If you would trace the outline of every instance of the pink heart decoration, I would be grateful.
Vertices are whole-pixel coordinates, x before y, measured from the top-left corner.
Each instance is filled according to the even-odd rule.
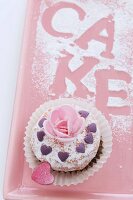
[[[32,176],[31,175],[32,180],[39,184],[44,185],[48,185],[53,183],[54,181],[54,177],[51,173],[51,167],[49,163],[48,162],[44,162],[42,163],[36,167],[33,171]]]

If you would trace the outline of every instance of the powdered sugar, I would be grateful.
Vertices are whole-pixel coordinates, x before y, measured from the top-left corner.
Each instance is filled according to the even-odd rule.
[[[124,106],[130,106],[131,114],[132,117],[133,101],[133,59],[132,61],[133,49],[132,45],[133,37],[133,20],[132,18],[133,2],[124,0],[120,1],[116,0],[109,1],[105,0],[96,0],[92,1],[78,0],[80,1],[69,0],[70,3],[74,3],[84,10],[86,14],[83,20],[80,20],[77,12],[71,8],[64,8],[58,11],[54,16],[52,22],[52,26],[56,31],[64,33],[70,33],[74,35],[70,38],[56,37],[48,33],[42,26],[42,16],[47,7],[61,1],[51,1],[50,5],[46,5],[44,1],[41,2],[40,10],[40,14],[37,25],[36,38],[36,52],[32,68],[33,78],[34,85],[43,96],[52,93],[54,96],[54,92],[50,90],[56,75],[59,58],[65,57],[64,50],[73,56],[69,62],[68,67],[72,73],[73,73],[83,65],[85,57],[96,57],[100,62],[90,69],[80,81],[88,90],[94,94],[92,98],[95,104],[95,96],[97,95],[97,91],[96,87],[97,83],[95,72],[102,71],[113,68],[117,75],[117,72],[125,72],[125,76],[130,80],[125,79],[123,80],[119,74],[118,79],[108,78],[108,90],[116,92],[124,91],[128,95],[124,99],[120,96],[117,97],[109,96],[108,101],[106,106],[120,108]],[[112,15],[114,23],[114,40],[112,52],[115,58],[104,58],[101,54],[106,48],[106,44],[96,40],[91,40],[86,50],[77,45],[75,42],[85,31],[101,19],[109,16]],[[112,128],[117,132],[123,128],[125,132],[130,133],[131,125],[130,120],[125,123],[125,116],[121,115],[115,116],[110,114]],[[73,96],[77,88],[77,86],[67,77],[65,77],[66,90],[59,96]],[[99,34],[106,37],[109,37],[107,30],[105,29]],[[130,113],[126,117],[130,119]],[[118,126],[123,123],[124,128],[122,126]],[[119,123],[115,123],[119,120]]]
[[[115,137],[118,142],[122,142],[123,140],[126,141],[126,139],[129,145],[129,140],[127,139],[126,138],[127,135],[131,134],[131,129],[133,125],[133,116],[124,116],[118,115],[120,116],[111,116],[110,125],[111,123],[112,130]]]

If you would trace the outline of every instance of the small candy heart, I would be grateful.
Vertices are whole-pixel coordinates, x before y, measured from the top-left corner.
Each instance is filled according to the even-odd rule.
[[[93,137],[92,133],[89,133],[85,136],[84,141],[88,144],[93,144]]]
[[[32,176],[31,175],[32,180],[39,184],[44,185],[52,184],[54,181],[54,177],[51,173],[51,167],[49,163],[47,162],[43,162],[45,163],[42,163],[36,167],[33,171]]]
[[[52,152],[52,148],[51,147],[46,145],[42,145],[41,147],[41,151],[42,155],[47,155]]]
[[[92,123],[86,127],[87,134],[88,132],[92,132],[95,133],[97,130],[96,124],[94,123]]]
[[[89,112],[82,110],[80,111],[79,112],[80,116],[86,119],[88,117],[89,113]]]
[[[68,157],[69,157],[69,153],[65,152],[59,152],[58,155],[59,159],[63,162],[65,162]]]
[[[45,137],[45,132],[43,131],[38,131],[37,133],[37,137],[39,141],[43,141],[44,135]]]
[[[41,120],[40,118],[40,122],[39,120],[38,124],[41,129],[43,126],[43,124],[46,119],[44,116]]]
[[[84,143],[79,143],[77,147],[76,146],[76,151],[79,153],[85,153],[85,147]]]

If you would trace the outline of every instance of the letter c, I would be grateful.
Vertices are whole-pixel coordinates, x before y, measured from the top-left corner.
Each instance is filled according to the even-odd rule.
[[[56,12],[60,10],[61,9],[65,8],[69,8],[73,9],[78,13],[80,21],[81,19],[81,22],[84,18],[86,14],[84,10],[80,7],[77,5],[73,3],[61,2],[54,4],[53,6],[46,9],[42,17],[42,24],[45,30],[49,33],[54,36],[59,37],[69,38],[73,36],[73,34],[71,33],[65,33],[59,32],[54,29],[53,30],[52,24],[52,20]]]

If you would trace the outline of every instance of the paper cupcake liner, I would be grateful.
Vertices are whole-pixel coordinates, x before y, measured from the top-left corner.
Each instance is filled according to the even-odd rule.
[[[55,178],[53,185],[65,186],[76,185],[83,182],[89,178],[89,177],[94,175],[95,172],[99,171],[110,156],[110,155],[112,151],[112,134],[111,129],[108,123],[108,122],[102,113],[94,107],[89,105],[88,104],[87,102],[82,99],[66,98],[60,98],[62,99],[52,100],[50,101],[45,103],[38,108],[32,115],[29,120],[28,125],[26,128],[24,140],[24,152],[26,160],[29,164],[29,167],[33,169],[37,166],[40,162],[35,156],[32,150],[30,143],[32,131],[33,126],[37,123],[38,119],[43,115],[44,111],[48,108],[65,104],[75,104],[80,106],[84,109],[88,109],[90,113],[94,116],[97,122],[99,129],[101,133],[101,140],[99,148],[97,154],[93,160],[89,163],[89,165],[82,170],[80,171],[67,172],[63,172],[53,171],[53,174]]]

